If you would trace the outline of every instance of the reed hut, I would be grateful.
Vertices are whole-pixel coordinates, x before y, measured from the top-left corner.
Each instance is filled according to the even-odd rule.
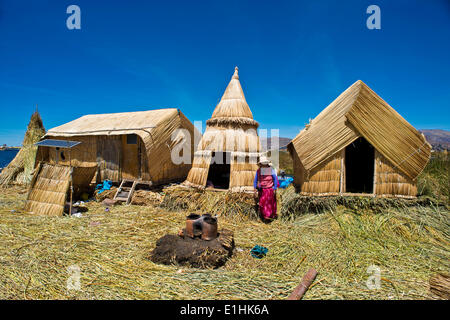
[[[417,193],[416,178],[430,160],[431,146],[421,134],[363,82],[359,80],[346,90],[305,127],[288,145],[288,150],[293,158],[294,168],[294,183],[300,193],[307,195],[335,195],[358,194],[386,197],[392,196],[403,197],[415,197]]]
[[[0,174],[0,186],[6,186],[14,183],[23,185],[31,182],[33,175],[33,171],[35,167],[37,148],[34,144],[40,140],[46,134],[39,112],[36,110],[32,115],[25,134],[21,149],[19,151],[15,157],[10,163]]]
[[[200,188],[211,187],[218,189],[235,191],[239,192],[253,189],[253,180],[257,167],[257,163],[261,146],[257,131],[259,125],[254,119],[251,111],[246,101],[239,79],[237,66],[233,75],[220,101],[217,105],[211,117],[206,123],[207,125],[194,156],[194,161],[185,183],[187,185]]]
[[[121,113],[87,115],[70,122],[49,130],[44,138],[63,140],[75,140],[82,143],[71,149],[70,157],[61,149],[55,149],[40,146],[38,150],[37,162],[41,161],[50,164],[55,164],[82,168],[97,166],[98,170],[94,178],[97,182],[107,179],[119,183],[122,179],[147,181],[157,185],[174,181],[182,181],[186,178],[193,157],[194,147],[186,133],[193,137],[194,133],[194,126],[179,109],[169,108],[146,111]],[[183,163],[177,164],[172,161],[171,154],[175,146],[186,143],[190,145],[190,160]]]

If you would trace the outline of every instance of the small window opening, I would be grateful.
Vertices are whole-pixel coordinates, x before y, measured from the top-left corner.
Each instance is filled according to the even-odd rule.
[[[135,134],[128,134],[127,137],[127,144],[134,145],[132,144],[137,144],[137,135]]]

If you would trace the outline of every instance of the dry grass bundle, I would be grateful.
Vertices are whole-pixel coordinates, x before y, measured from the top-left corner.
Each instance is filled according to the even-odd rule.
[[[132,205],[149,206],[155,206],[159,205],[162,201],[163,200],[163,196],[159,193],[146,190],[136,190],[133,194],[131,202]]]
[[[390,209],[407,210],[414,207],[440,207],[447,209],[447,204],[429,197],[422,197],[410,199],[400,198],[383,198],[364,196],[306,196],[296,193],[294,187],[292,186],[282,191],[281,214],[282,219],[294,219],[300,215],[312,213],[323,213],[331,210],[335,210],[340,206],[344,207],[359,215],[363,212],[382,213]]]
[[[445,202],[450,203],[450,159],[447,153],[442,152],[440,153],[434,154],[428,165],[418,178],[418,191],[419,195],[423,195],[435,198],[441,201]]]
[[[37,111],[32,114],[22,145],[22,147],[10,164],[0,173],[0,186],[5,186],[13,183],[24,184],[29,184],[32,178],[32,173],[35,167],[37,148],[38,147],[33,145],[40,140],[45,134],[45,129],[40,115]]]
[[[450,276],[447,274],[435,274],[437,275],[433,275],[430,279],[430,289],[431,293],[438,297],[446,300],[450,300]]]
[[[237,221],[234,216],[223,215],[219,221],[221,227],[233,230],[237,249],[226,265],[216,270],[200,270],[187,267],[157,265],[146,258],[154,248],[156,240],[167,234],[175,234],[184,223],[187,212],[176,212],[154,207],[124,206],[114,207],[107,213],[99,203],[88,202],[89,210],[82,218],[68,217],[39,217],[23,213],[10,213],[11,209],[18,208],[25,195],[17,196],[17,189],[0,193],[0,262],[0,299],[286,299],[308,269],[314,266],[320,274],[303,299],[429,299],[429,279],[432,274],[447,272],[449,267],[449,211],[439,207],[433,208],[412,207],[407,211],[390,209],[381,214],[364,213],[357,215],[341,208],[321,214],[305,214],[291,221],[277,221],[267,224],[248,219]],[[366,285],[369,275],[367,268],[372,265],[379,266],[381,273],[381,288],[371,291]],[[80,270],[80,290],[67,290],[67,283],[74,272],[67,271],[70,266],[78,266]],[[251,257],[250,250],[256,244],[269,248],[267,256],[260,260]],[[8,201],[16,201],[17,205],[1,206]]]
[[[254,196],[250,193],[241,193],[207,190],[198,190],[190,188],[185,188],[174,186],[163,189],[165,195],[160,207],[169,210],[191,212],[196,212],[216,214],[220,216],[228,216],[233,217],[239,220],[246,219],[254,219],[258,218],[257,208]]]
[[[112,186],[110,189],[111,190],[105,190],[100,193],[99,194],[100,190],[95,191],[95,198],[97,202],[101,202],[106,199],[113,199],[117,191],[117,187]]]

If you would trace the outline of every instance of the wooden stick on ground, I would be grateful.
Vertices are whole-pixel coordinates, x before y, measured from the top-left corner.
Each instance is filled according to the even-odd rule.
[[[300,283],[293,291],[288,298],[288,300],[298,300],[302,299],[303,296],[316,277],[318,273],[314,268],[311,268],[305,275]]]

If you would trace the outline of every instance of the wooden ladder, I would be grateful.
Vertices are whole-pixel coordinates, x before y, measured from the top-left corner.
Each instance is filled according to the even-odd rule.
[[[138,182],[134,180],[123,179],[113,199],[118,201],[122,201],[127,203],[125,204],[129,204],[130,202],[135,189]]]

